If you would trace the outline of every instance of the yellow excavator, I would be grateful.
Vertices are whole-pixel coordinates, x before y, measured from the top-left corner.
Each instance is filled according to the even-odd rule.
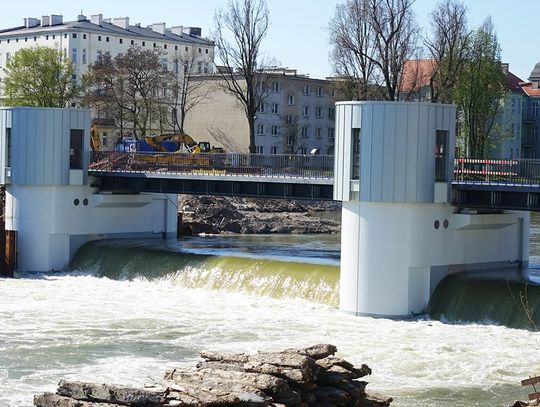
[[[211,147],[210,142],[201,142],[197,143],[192,137],[185,133],[175,133],[173,134],[166,134],[154,136],[147,136],[145,140],[149,146],[153,148],[155,151],[164,152],[187,153],[191,154],[194,153],[225,153],[224,149],[220,147]],[[176,147],[176,151],[171,151],[165,146],[163,142],[172,142]]]
[[[100,139],[98,130],[95,124],[92,124],[90,130],[90,145],[93,152],[99,152],[101,148],[101,141]]]

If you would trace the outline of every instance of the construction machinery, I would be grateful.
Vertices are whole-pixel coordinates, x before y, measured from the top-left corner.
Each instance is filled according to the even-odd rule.
[[[220,147],[212,147],[209,142],[196,142],[192,137],[187,134],[182,132],[183,133],[168,134],[153,136],[147,136],[145,139],[146,143],[154,149],[154,151],[164,152],[187,153],[224,153],[224,149]],[[175,149],[171,151],[171,147]]]

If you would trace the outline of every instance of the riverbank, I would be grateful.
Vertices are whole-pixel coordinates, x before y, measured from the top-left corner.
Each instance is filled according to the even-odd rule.
[[[341,204],[336,202],[316,201],[303,201],[268,199],[182,195],[179,199],[179,211],[182,215],[182,234],[186,236],[202,234],[219,234],[228,233],[251,234],[325,234],[340,233],[340,222]]]

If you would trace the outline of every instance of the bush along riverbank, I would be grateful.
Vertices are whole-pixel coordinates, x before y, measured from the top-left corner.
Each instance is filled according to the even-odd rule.
[[[292,349],[271,353],[259,353],[254,355],[211,352],[201,352],[202,361],[193,368],[180,368],[167,371],[162,384],[153,384],[144,388],[134,388],[116,385],[88,383],[61,380],[56,394],[48,393],[34,396],[34,405],[38,407],[84,407],[141,406],[187,406],[191,407],[208,406],[340,406],[385,407],[390,405],[392,399],[369,394],[366,390],[367,382],[358,380],[372,373],[367,364],[356,367],[342,359],[335,357],[336,347],[327,343],[302,349]]]
[[[286,233],[298,234],[317,233],[340,233],[340,221],[341,207],[340,203],[320,201],[303,201],[226,197],[198,196],[182,195],[179,200],[179,210],[182,216],[182,235],[233,233],[252,234]]]

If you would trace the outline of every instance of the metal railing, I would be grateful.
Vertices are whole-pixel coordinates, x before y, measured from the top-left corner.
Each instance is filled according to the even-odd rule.
[[[206,153],[189,154],[185,153],[124,152],[112,152],[105,152],[91,153],[90,172],[141,172],[223,176],[249,176],[320,179],[333,179],[333,156],[325,155],[276,155],[225,153],[220,154]]]
[[[487,159],[466,159],[460,158],[455,160],[454,169],[454,183],[461,184],[503,185],[520,186],[540,186],[540,160],[532,159],[503,159],[499,160]]]

